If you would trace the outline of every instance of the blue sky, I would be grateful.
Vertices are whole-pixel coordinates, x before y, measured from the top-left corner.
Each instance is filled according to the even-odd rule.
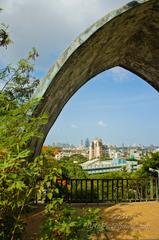
[[[159,97],[157,91],[140,78],[124,69],[119,68],[115,68],[105,72],[92,79],[86,84],[72,97],[63,110],[49,134],[46,140],[47,144],[54,141],[57,142],[65,142],[79,144],[81,139],[85,140],[88,136],[91,139],[98,136],[107,144],[142,144],[146,145],[153,144],[159,144],[159,140],[158,136],[159,128],[158,121],[159,123]]]
[[[116,144],[136,144],[140,143],[145,145],[152,144],[159,145],[159,123],[159,95],[151,86],[133,74],[121,68],[114,68],[99,75],[91,80],[86,84],[72,97],[63,110],[50,132],[46,140],[46,144],[50,144],[53,142],[65,142],[79,144],[81,139],[85,140],[87,136],[91,139],[98,136],[102,138],[105,143]],[[86,0],[44,0],[0,0],[0,5],[4,10],[0,15],[1,21],[9,25],[9,31],[14,42],[8,49],[1,49],[0,67],[10,63],[15,63],[21,58],[26,56],[28,51],[33,47],[36,47],[39,53],[39,57],[36,63],[37,73],[38,77],[43,78],[52,64],[63,51],[77,36],[94,22],[107,13],[127,3],[127,0]]]

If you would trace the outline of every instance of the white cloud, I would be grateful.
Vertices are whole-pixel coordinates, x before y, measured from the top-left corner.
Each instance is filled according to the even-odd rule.
[[[110,70],[110,71],[112,75],[112,79],[116,82],[123,83],[129,81],[130,81],[129,72],[126,70],[120,67],[115,67]]]
[[[0,50],[1,58],[0,64],[4,64],[16,62],[20,58],[26,56],[27,53],[32,47],[36,47],[39,52],[39,58],[37,63],[39,68],[43,68],[46,72],[52,63],[63,50],[84,30],[97,20],[113,9],[123,5],[128,1],[126,0],[111,0],[107,1],[103,0],[65,0],[33,0],[0,0],[0,6],[5,10],[0,14],[1,18],[1,21],[9,25],[9,31],[14,42],[14,44],[8,47],[8,50]]]
[[[79,127],[75,124],[71,124],[71,128],[76,129]]]
[[[100,127],[106,127],[106,123],[105,123],[101,120],[97,122],[97,125]]]

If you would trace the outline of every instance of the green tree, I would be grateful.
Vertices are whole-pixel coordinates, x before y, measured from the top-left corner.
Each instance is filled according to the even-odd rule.
[[[88,174],[84,171],[80,165],[83,162],[87,160],[84,156],[78,155],[73,155],[70,157],[64,157],[58,162],[59,166],[62,170],[63,174],[63,177],[71,179],[87,178],[88,176]]]
[[[66,214],[61,214],[58,208],[60,204],[64,212],[66,212],[65,206],[62,203],[62,199],[55,198],[55,194],[58,194],[58,190],[56,186],[56,178],[61,176],[61,170],[57,170],[54,166],[50,167],[47,171],[43,173],[43,160],[42,155],[35,159],[31,158],[32,154],[30,149],[28,149],[28,141],[33,137],[40,137],[39,128],[44,124],[46,124],[47,118],[45,115],[35,118],[30,114],[38,103],[39,99],[31,100],[29,99],[39,81],[32,76],[34,68],[33,62],[38,55],[34,47],[27,58],[19,61],[17,66],[8,66],[5,68],[0,70],[0,79],[6,83],[2,91],[0,91],[0,190],[1,194],[0,203],[0,239],[5,240],[15,240],[22,239],[22,234],[24,230],[24,223],[22,220],[22,215],[25,210],[33,206],[37,192],[40,192],[43,200],[47,198],[49,200],[45,210],[48,223],[47,229],[44,229],[44,235],[37,239],[49,239],[49,233],[55,233],[55,235],[51,235],[52,239],[58,239],[60,238],[55,238],[57,231],[63,238],[60,239],[80,239],[73,236],[79,227],[87,228],[86,230],[90,232],[93,231],[88,227],[97,220],[97,213],[95,221],[93,218],[87,220],[87,216],[84,216],[82,224],[79,218],[75,219],[69,217],[69,221],[66,221]],[[9,35],[7,34],[5,26],[1,24],[0,27],[0,47],[9,45]]]
[[[29,100],[35,89],[39,83],[39,79],[38,79],[33,75],[34,69],[34,62],[38,54],[37,50],[33,47],[32,49],[29,53],[27,58],[19,60],[18,64],[16,66],[10,65],[1,71],[0,78],[5,84],[2,90],[4,92],[12,99],[16,99],[20,102],[25,102]]]
[[[21,233],[23,229],[23,226],[21,220],[21,216],[25,207],[30,205],[34,193],[37,186],[36,182],[41,168],[41,162],[36,160],[28,161],[31,154],[31,152],[27,147],[28,140],[33,136],[40,137],[38,129],[41,126],[46,123],[46,117],[44,116],[35,119],[26,113],[38,102],[36,101],[30,101],[21,105],[20,106],[18,101],[9,99],[8,96],[3,93],[0,93],[0,190],[1,194],[0,205],[0,217],[1,215],[0,227],[1,231],[0,236],[1,239],[19,239]]]
[[[159,170],[159,152],[154,152],[156,153],[149,153],[143,158],[141,164],[142,162],[142,166],[141,169],[138,170],[136,174],[140,176],[140,175],[143,176],[149,176],[151,174],[149,170],[149,168],[151,168]]]
[[[0,23],[0,47],[6,47],[12,42],[9,36],[8,29],[8,25],[7,27],[4,23]],[[0,13],[2,10],[2,8],[0,8]]]
[[[37,55],[36,50],[32,49],[27,59],[20,60],[17,67],[8,66],[5,68],[0,70],[0,80],[5,82],[5,87],[0,92],[0,190],[1,194],[0,203],[0,239],[21,239],[21,233],[23,232],[24,226],[21,217],[26,207],[31,206],[32,204],[32,199],[36,199],[34,195],[39,186],[37,183],[37,179],[39,178],[41,170],[41,160],[33,159],[30,162],[31,152],[28,148],[28,141],[33,137],[41,137],[39,130],[40,126],[46,123],[48,117],[44,116],[40,116],[39,118],[33,118],[30,113],[34,107],[38,104],[39,99],[31,100],[28,99],[36,86],[31,75],[34,69],[34,64],[30,61],[34,60]],[[10,43],[9,36],[6,31],[7,29],[4,24],[0,24],[0,46],[6,46]]]

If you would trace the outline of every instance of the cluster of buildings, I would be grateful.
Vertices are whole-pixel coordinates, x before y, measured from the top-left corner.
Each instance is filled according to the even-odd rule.
[[[88,139],[86,139],[86,143],[85,145],[81,144],[81,146],[76,147],[72,145],[63,145],[62,149],[63,150],[54,157],[59,160],[65,156],[70,157],[71,155],[78,154],[82,155],[88,159],[88,161],[87,161],[81,165],[84,170],[91,174],[92,173],[100,173],[120,170],[125,169],[131,172],[136,171],[140,166],[140,161],[147,153],[148,152],[157,151],[157,147],[151,146],[147,147],[141,146],[143,145],[133,146],[126,146],[123,144],[122,146],[112,145],[105,145],[102,143],[102,139],[97,138],[92,141],[90,143]]]
[[[97,138],[90,143],[89,152],[89,160],[97,158],[102,158],[113,159],[124,158],[124,159],[128,158],[140,160],[150,149],[146,148],[145,147],[140,145],[138,146],[126,146],[123,144],[122,146],[112,145],[105,145],[103,144],[101,139]]]
[[[85,171],[90,174],[101,173],[103,173],[117,171],[128,170],[126,171],[132,172],[136,171],[140,166],[137,160],[133,160],[127,159],[129,160],[123,159],[115,159],[103,161],[99,159],[95,159],[93,160],[89,160],[81,164],[81,166],[83,169]]]
[[[125,149],[121,148],[122,149],[117,149],[117,147],[113,147],[113,146],[109,147],[104,145],[103,144],[101,139],[97,138],[90,143],[89,152],[89,160],[82,164],[81,163],[82,168],[90,174],[98,173],[113,172],[111,171],[127,170],[130,172],[136,171],[139,166],[137,160],[141,158],[142,156],[142,152],[131,148],[131,152],[125,151]]]
[[[77,154],[82,155],[87,158],[88,158],[89,152],[88,148],[84,148],[80,146],[77,147],[73,146],[66,146],[68,147],[63,147],[61,148],[61,152],[60,152],[54,157],[58,160],[59,160],[63,158],[64,157],[71,157],[73,155]]]

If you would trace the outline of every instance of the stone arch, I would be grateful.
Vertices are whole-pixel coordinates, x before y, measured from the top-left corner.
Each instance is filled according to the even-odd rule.
[[[46,76],[40,83],[35,92],[33,97],[42,97],[42,100],[35,110],[33,115],[39,115],[42,113],[48,113],[48,123],[41,129],[44,135],[43,139],[36,139],[32,140],[31,145],[34,149],[36,154],[38,154],[48,133],[64,106],[76,91],[93,77],[102,72],[116,66],[120,66],[134,73],[142,78],[158,91],[159,89],[159,82],[158,78],[159,74],[159,4],[158,0],[140,0],[136,1],[133,1],[121,8],[108,14],[95,23],[78,37],[76,39],[64,52],[51,68]]]

